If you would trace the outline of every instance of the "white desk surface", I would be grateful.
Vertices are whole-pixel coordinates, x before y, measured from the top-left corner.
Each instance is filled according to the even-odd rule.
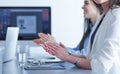
[[[27,45],[36,46],[36,44],[31,40],[18,40],[17,44],[19,45],[23,44],[22,45],[24,44]],[[0,40],[0,46],[1,46],[5,45],[5,40]]]
[[[17,65],[16,62],[14,60],[13,61],[3,64],[3,70],[2,74],[92,74],[92,71],[91,70],[77,69],[76,68],[61,70],[24,70],[23,68],[19,67],[18,63]],[[34,43],[31,41],[18,41],[18,44],[24,44],[22,43],[27,44],[34,46],[36,46],[35,43]],[[0,46],[3,46],[5,42],[6,41],[0,41]]]
[[[13,61],[6,63],[3,65],[3,73],[1,74],[92,74],[91,71],[91,70],[77,69],[76,68],[65,70],[24,70],[24,68],[20,68],[16,63],[14,60]]]

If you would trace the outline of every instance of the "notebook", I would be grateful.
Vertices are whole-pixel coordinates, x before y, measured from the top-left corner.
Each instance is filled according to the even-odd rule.
[[[5,47],[3,57],[3,63],[6,62],[7,62],[14,59],[16,54],[16,49],[18,38],[19,28],[17,27],[8,27],[7,30],[6,38],[5,43]]]

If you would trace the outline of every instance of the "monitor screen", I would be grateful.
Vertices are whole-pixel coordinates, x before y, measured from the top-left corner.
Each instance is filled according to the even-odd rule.
[[[43,32],[43,33],[47,33],[51,34],[51,8],[49,7],[0,7],[0,39],[3,40],[5,39],[7,30],[7,27],[19,27],[19,35],[18,39],[21,40],[29,40],[33,39],[38,38],[38,33]]]

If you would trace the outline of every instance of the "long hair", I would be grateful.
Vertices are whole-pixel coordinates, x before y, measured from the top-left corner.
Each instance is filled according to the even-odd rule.
[[[100,14],[104,13],[103,12],[103,9],[101,4],[97,4],[95,1],[91,0],[98,10],[99,10]]]
[[[120,0],[110,0],[109,4],[109,8],[112,9],[117,7],[120,6]]]
[[[84,31],[83,36],[80,42],[80,47],[79,48],[81,51],[84,47],[84,42],[87,36],[90,34],[91,30],[91,26],[93,26],[93,25],[90,19],[85,18],[84,23]],[[103,9],[101,5],[102,4],[98,4],[91,0],[95,6],[98,10],[101,15],[103,13]]]
[[[86,38],[87,36],[88,38],[89,33],[90,35],[92,23],[90,19],[85,18],[84,21],[84,31],[83,36],[80,42],[79,48],[81,51],[84,47],[84,42]]]
[[[84,47],[84,42],[86,38],[90,33],[91,32],[91,28],[90,28],[92,25],[92,23],[90,19],[85,18],[84,21],[84,31],[82,39],[81,39],[79,48],[81,51]]]

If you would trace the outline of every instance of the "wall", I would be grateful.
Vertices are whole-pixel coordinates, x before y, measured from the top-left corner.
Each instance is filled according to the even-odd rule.
[[[56,40],[57,38],[58,43],[59,41],[63,43],[67,46],[73,47],[76,46],[77,42],[78,44],[81,38],[83,29],[82,30],[83,26],[83,12],[81,8],[81,7],[83,4],[83,0],[1,0],[0,2],[0,6],[51,6],[52,10],[52,35],[55,36]]]

